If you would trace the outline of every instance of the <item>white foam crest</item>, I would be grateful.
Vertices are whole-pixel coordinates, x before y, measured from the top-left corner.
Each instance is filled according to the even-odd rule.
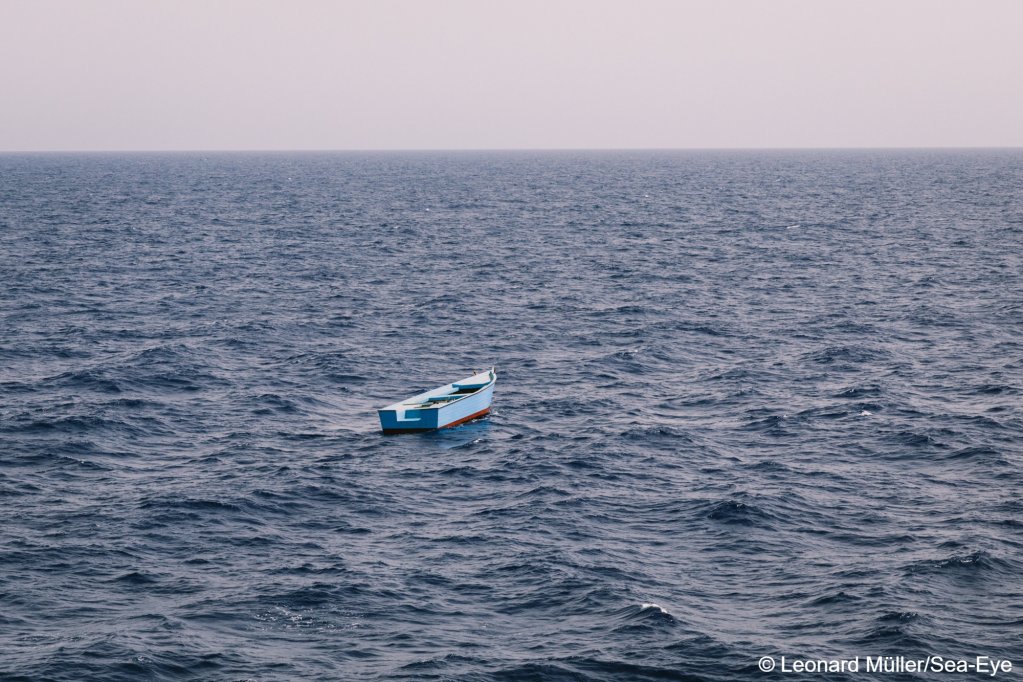
[[[671,615],[667,610],[658,604],[654,603],[641,603],[641,610],[653,609],[657,609],[662,613],[667,615]]]

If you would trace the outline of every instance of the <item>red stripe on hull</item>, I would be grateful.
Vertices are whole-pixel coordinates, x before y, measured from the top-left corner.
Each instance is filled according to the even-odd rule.
[[[446,425],[439,428],[449,428],[454,427],[487,414],[490,412],[490,408],[488,407],[478,412],[464,418]]]

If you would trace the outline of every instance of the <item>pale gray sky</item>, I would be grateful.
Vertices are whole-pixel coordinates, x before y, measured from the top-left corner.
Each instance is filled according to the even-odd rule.
[[[1023,0],[263,0],[0,0],[0,150],[390,149],[1023,146]]]

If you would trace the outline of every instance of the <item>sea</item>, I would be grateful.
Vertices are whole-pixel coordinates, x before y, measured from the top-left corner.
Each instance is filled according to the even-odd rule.
[[[648,681],[976,679],[998,661],[997,679],[1018,679],[1023,664],[1023,150],[981,150],[0,154],[0,680],[267,680]],[[377,408],[493,366],[498,376],[492,414],[456,429],[383,436]]]

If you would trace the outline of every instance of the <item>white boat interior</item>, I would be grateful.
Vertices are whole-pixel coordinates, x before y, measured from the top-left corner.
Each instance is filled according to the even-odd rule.
[[[436,409],[474,394],[490,385],[495,380],[495,374],[492,370],[477,373],[460,381],[417,395],[395,404],[384,409]]]

